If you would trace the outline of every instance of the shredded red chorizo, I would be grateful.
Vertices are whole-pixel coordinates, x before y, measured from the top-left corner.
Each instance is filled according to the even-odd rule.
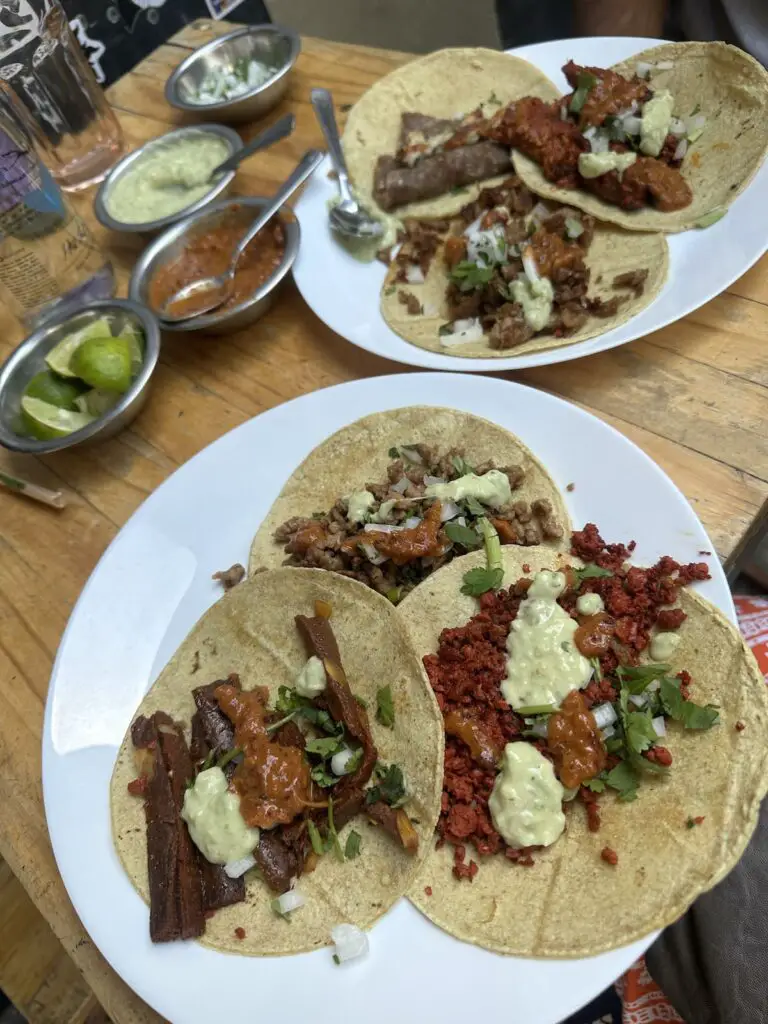
[[[602,860],[611,865],[614,866],[618,864],[618,854],[610,847],[607,846],[602,849],[601,854]]]

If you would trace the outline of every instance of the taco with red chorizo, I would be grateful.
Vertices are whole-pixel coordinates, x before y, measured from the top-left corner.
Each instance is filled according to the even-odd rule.
[[[199,620],[142,701],[120,748],[111,783],[112,830],[117,853],[134,887],[149,906],[149,934],[154,943],[193,938],[216,949],[250,955],[298,953],[330,943],[333,928],[339,957],[358,955],[367,945],[363,933],[410,887],[427,852],[439,809],[443,732],[435,701],[402,621],[389,601],[353,580],[318,570],[278,570],[261,574],[232,588]]]
[[[755,829],[760,803],[768,788],[768,693],[753,656],[723,613],[695,593],[695,583],[709,576],[706,563],[681,564],[668,555],[646,568],[630,564],[632,545],[606,544],[593,523],[572,535],[572,553],[495,548],[490,557],[473,553],[434,574],[399,610],[421,655],[443,717],[446,743],[441,811],[433,849],[409,896],[424,914],[455,937],[503,954],[549,958],[589,956],[624,945],[672,922],[734,866]]]

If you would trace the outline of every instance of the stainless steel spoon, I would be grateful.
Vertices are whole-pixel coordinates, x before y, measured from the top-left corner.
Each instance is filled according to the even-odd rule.
[[[333,168],[337,176],[340,201],[329,210],[329,220],[332,228],[342,234],[357,238],[364,237],[374,237],[383,234],[383,227],[354,197],[350,183],[335,116],[332,95],[326,88],[314,88],[311,92],[311,102],[318,122],[326,140]]]
[[[271,200],[263,209],[235,248],[228,268],[224,273],[194,281],[186,285],[174,294],[164,303],[161,315],[166,322],[180,322],[210,312],[226,302],[231,294],[234,277],[238,262],[248,246],[259,232],[312,173],[325,157],[323,152],[316,150],[309,150]],[[173,315],[168,308],[201,292],[210,292],[210,298],[204,297],[191,311]]]

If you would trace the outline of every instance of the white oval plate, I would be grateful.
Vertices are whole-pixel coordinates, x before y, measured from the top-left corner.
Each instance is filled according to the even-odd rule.
[[[117,749],[140,699],[198,617],[221,595],[210,574],[237,561],[247,564],[250,539],[289,474],[311,449],[337,429],[371,412],[427,402],[480,414],[517,433],[541,458],[562,488],[574,481],[575,489],[566,495],[574,524],[596,521],[607,540],[638,540],[637,559],[647,562],[667,553],[686,561],[713,547],[688,502],[658,467],[627,439],[589,414],[552,396],[503,380],[449,374],[404,374],[348,383],[309,394],[275,408],[233,430],[186,463],[146,500],[113,541],[91,576],[71,616],[57,656],[46,707],[43,747],[43,784],[48,825],[58,865],[77,913],[103,955],[138,994],[173,1024],[264,1019],[332,1024],[362,1016],[367,1024],[391,1024],[394,1013],[404,1020],[468,1020],[503,1009],[506,1024],[554,1024],[602,991],[647,947],[653,936],[616,951],[581,961],[541,961],[505,958],[459,942],[436,928],[404,899],[371,931],[371,955],[364,961],[336,968],[327,949],[292,957],[257,959],[221,954],[191,942],[153,946],[148,937],[148,910],[129,883],[111,844],[108,787]],[[716,559],[710,559],[713,576],[700,590],[735,619],[726,580]],[[471,979],[473,984],[445,985],[450,977]],[[509,885],[515,885],[515,869],[510,866]]]
[[[613,348],[657,330],[685,316],[723,291],[752,266],[768,247],[768,237],[760,211],[768,207],[768,162],[760,169],[747,189],[735,200],[724,218],[708,229],[669,235],[670,267],[668,280],[657,298],[637,316],[617,328],[595,338],[549,350],[499,358],[465,358],[427,351],[402,340],[385,322],[379,311],[380,293],[387,269],[380,263],[360,264],[333,240],[328,225],[328,202],[336,193],[336,184],[326,176],[331,165],[328,160],[321,164],[294,208],[302,228],[302,245],[293,269],[296,284],[308,305],[326,325],[352,343],[382,357],[417,366],[444,370],[493,372],[558,363]],[[562,90],[569,88],[560,68],[572,57],[580,64],[606,67],[661,41],[651,39],[598,37],[567,40],[533,45],[510,51],[539,67]]]

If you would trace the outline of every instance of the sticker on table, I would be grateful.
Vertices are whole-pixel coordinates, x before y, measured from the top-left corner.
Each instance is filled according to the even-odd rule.
[[[219,20],[223,18],[244,2],[244,0],[206,0],[206,4],[211,15],[214,19]]]

